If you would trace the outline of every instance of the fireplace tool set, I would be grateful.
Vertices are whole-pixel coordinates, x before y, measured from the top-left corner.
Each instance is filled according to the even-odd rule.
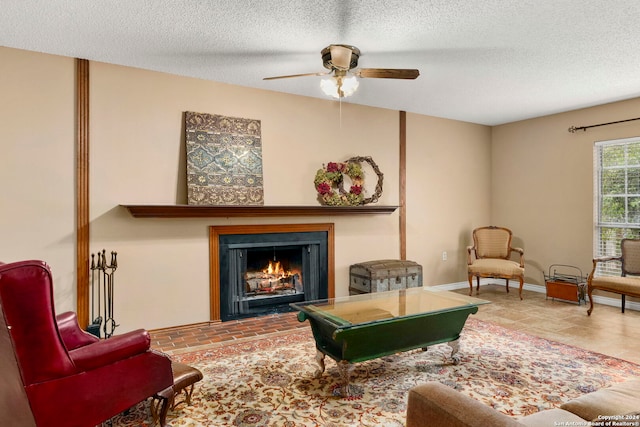
[[[117,267],[117,253],[112,251],[111,256],[110,263],[107,264],[105,249],[97,254],[91,254],[91,310],[93,321],[87,328],[88,332],[100,338],[100,331],[101,325],[104,338],[108,338],[112,336],[116,327],[119,326],[114,319],[113,302],[114,304],[114,274]]]

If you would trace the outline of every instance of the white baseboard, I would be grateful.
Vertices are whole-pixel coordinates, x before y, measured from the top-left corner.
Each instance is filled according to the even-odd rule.
[[[621,308],[621,298],[617,298],[600,296],[593,296],[595,303]],[[434,286],[434,288],[445,290],[450,290],[467,289],[470,283],[466,282],[459,282]],[[542,285],[524,283],[523,289],[530,291],[546,294],[546,288]],[[631,310],[640,311],[640,303],[631,301],[627,301],[625,305],[625,310],[629,309]],[[490,284],[501,284],[493,279],[486,279],[484,278],[480,280],[480,286],[484,286]],[[514,288],[512,283],[510,289]]]

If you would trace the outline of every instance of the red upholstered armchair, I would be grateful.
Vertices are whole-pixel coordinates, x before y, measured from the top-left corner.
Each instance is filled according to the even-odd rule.
[[[159,392],[167,393],[173,383],[171,362],[169,358],[150,349],[149,333],[142,329],[115,336],[107,340],[101,340],[79,329],[75,313],[70,312],[55,316],[52,294],[52,277],[48,266],[42,261],[23,261],[0,266],[0,364],[2,368],[0,375],[0,426],[93,427]]]

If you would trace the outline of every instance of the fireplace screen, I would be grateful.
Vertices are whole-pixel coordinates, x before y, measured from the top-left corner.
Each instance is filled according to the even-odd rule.
[[[252,234],[254,241],[222,243],[222,239],[220,247],[221,297],[221,317],[223,321],[253,316],[290,311],[289,303],[323,298],[327,298],[327,264],[326,241],[318,240],[300,240],[300,236],[290,236],[309,233],[287,233],[283,236],[279,234]],[[247,240],[247,236],[235,236],[243,240]]]

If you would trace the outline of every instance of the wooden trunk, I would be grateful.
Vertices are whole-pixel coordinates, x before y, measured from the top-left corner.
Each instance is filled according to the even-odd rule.
[[[388,291],[422,286],[423,282],[422,266],[413,261],[405,260],[376,260],[355,264],[350,266],[350,284],[349,288],[350,294],[357,294]]]

